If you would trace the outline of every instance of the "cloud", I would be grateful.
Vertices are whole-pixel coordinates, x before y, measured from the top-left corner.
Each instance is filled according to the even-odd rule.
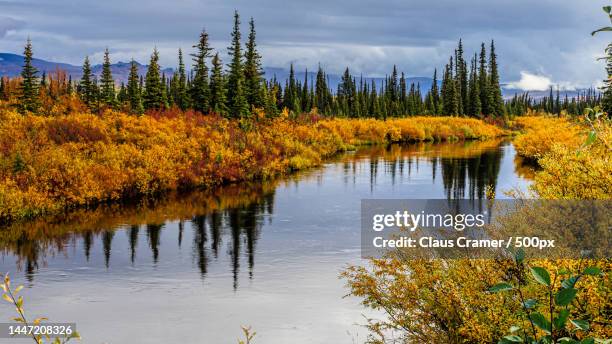
[[[578,1],[540,0],[409,0],[325,0],[291,1],[289,6],[285,0],[179,0],[172,2],[165,0],[53,0],[0,0],[0,52],[21,53],[26,36],[31,36],[36,57],[80,65],[86,55],[92,56],[92,63],[99,63],[105,47],[109,47],[113,61],[135,59],[146,64],[154,45],[161,51],[160,61],[164,66],[173,67],[177,64],[176,52],[180,46],[188,54],[203,26],[209,32],[213,45],[225,59],[230,37],[233,10],[237,9],[241,13],[243,34],[245,39],[248,19],[254,17],[257,28],[258,46],[263,56],[263,66],[286,67],[293,62],[302,68],[314,69],[320,63],[334,73],[341,72],[347,65],[353,72],[368,75],[386,75],[396,65],[409,76],[430,76],[435,68],[442,69],[459,38],[463,38],[467,56],[478,50],[480,43],[495,39],[502,82],[523,79],[522,71],[531,71],[531,75],[544,75],[553,80],[564,80],[575,85],[591,85],[605,78],[604,65],[595,59],[609,42],[606,35],[590,36],[591,30],[607,24],[601,9],[607,0]]]
[[[16,30],[24,26],[25,22],[18,20],[14,18],[4,16],[0,16],[0,38],[4,38],[7,34],[8,32],[12,30]]]
[[[521,77],[519,81],[512,82],[507,84],[505,88],[512,89],[519,89],[525,91],[543,91],[547,90],[551,87],[552,83],[551,79],[545,76],[532,74],[525,71],[520,71]]]

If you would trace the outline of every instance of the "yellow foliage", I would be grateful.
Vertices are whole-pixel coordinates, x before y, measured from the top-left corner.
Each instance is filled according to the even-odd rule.
[[[490,287],[516,273],[512,260],[439,259],[411,260],[401,253],[385,259],[371,259],[369,267],[350,266],[342,273],[353,295],[362,298],[363,305],[386,313],[386,318],[369,320],[370,343],[383,343],[390,335],[402,343],[492,343],[507,335],[511,326],[516,325],[526,328],[531,326],[521,314],[523,310],[519,299],[503,293],[489,293]],[[608,121],[597,122],[589,128],[583,124],[571,122],[566,119],[530,116],[517,118],[515,125],[525,132],[514,141],[518,153],[523,157],[537,160],[542,168],[536,175],[533,187],[539,197],[549,199],[610,199],[612,195],[612,167],[609,143],[612,138],[612,127]],[[612,334],[608,310],[612,294],[610,275],[612,262],[608,259],[586,261],[565,259],[561,260],[540,259],[528,261],[530,265],[543,267],[550,271],[554,289],[559,289],[561,271],[579,272],[586,266],[597,266],[605,273],[603,277],[585,276],[575,285],[580,291],[576,297],[579,307],[572,309],[571,318],[590,320],[589,333],[579,333],[580,337],[610,338]],[[546,298],[545,291],[534,282],[527,282],[522,289],[524,299]],[[523,224],[530,215],[522,211],[506,219],[501,228],[510,228],[515,224]],[[597,139],[589,145],[583,146],[588,130],[597,131]],[[540,310],[546,315],[548,305],[540,305]],[[446,129],[442,128],[435,133],[450,135]]]
[[[11,221],[56,212],[63,209],[138,196],[150,195],[169,190],[211,186],[240,181],[271,177],[275,175],[318,165],[325,158],[339,151],[353,148],[357,144],[432,140],[481,139],[503,135],[500,129],[475,119],[436,117],[419,117],[381,121],[370,119],[304,119],[290,120],[283,116],[271,120],[259,115],[255,119],[235,121],[215,116],[204,116],[192,112],[134,116],[119,112],[107,111],[98,116],[84,113],[49,117],[22,115],[6,110],[0,110],[0,220]]]
[[[539,197],[550,199],[610,199],[612,195],[612,164],[610,159],[612,155],[608,143],[612,138],[612,127],[609,122],[603,121],[594,123],[594,128],[587,127],[586,123],[568,120],[564,118],[540,116],[529,116],[516,118],[516,125],[525,131],[514,140],[514,145],[519,155],[527,158],[536,160],[542,168],[536,175],[535,182],[533,186]],[[591,144],[585,147],[580,147],[587,140],[587,133],[593,129],[597,130],[597,139]]]
[[[536,160],[543,157],[546,153],[550,152],[555,145],[562,145],[571,149],[577,149],[581,142],[580,134],[586,130],[576,123],[564,118],[541,116],[526,116],[517,118],[515,125],[524,132],[514,140],[514,145],[519,155]]]

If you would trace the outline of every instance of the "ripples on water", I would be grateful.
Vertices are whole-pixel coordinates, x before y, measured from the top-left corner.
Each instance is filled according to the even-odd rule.
[[[240,325],[251,324],[257,332],[257,343],[349,343],[365,339],[364,331],[355,323],[363,323],[362,310],[355,299],[341,298],[347,293],[337,273],[348,263],[360,264],[359,206],[361,198],[468,198],[476,202],[484,198],[486,187],[490,185],[501,195],[501,191],[513,188],[525,189],[533,170],[522,165],[511,145],[497,141],[448,144],[423,144],[404,146],[372,147],[341,155],[320,168],[299,173],[280,180],[237,184],[206,192],[167,195],[159,199],[101,206],[93,210],[78,210],[59,217],[44,219],[3,229],[0,236],[0,271],[10,271],[16,283],[25,283],[26,308],[36,314],[41,311],[55,321],[75,322],[87,343],[144,343],[232,343],[240,335]],[[10,307],[1,307],[0,318],[6,321],[12,316]]]

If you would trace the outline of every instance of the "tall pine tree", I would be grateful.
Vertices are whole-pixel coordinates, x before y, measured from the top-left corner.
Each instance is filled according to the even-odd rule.
[[[21,88],[20,97],[20,109],[22,113],[29,112],[36,112],[40,106],[37,75],[38,72],[32,63],[33,54],[31,41],[28,37],[24,52],[24,64],[21,73],[22,80],[20,88]]]
[[[505,112],[504,109],[504,102],[502,96],[500,84],[498,68],[497,61],[497,56],[495,52],[495,48],[494,41],[491,41],[490,55],[489,64],[490,73],[489,74],[489,102],[490,100],[489,108],[490,114],[494,116],[499,117],[503,116]]]
[[[127,90],[126,89],[128,104],[129,102],[130,112],[136,114],[142,114],[144,111],[141,94],[140,84],[138,70],[138,65],[132,58],[130,65],[130,71],[128,79]]]
[[[82,77],[79,84],[79,91],[82,99],[85,104],[91,111],[95,111],[95,106],[97,101],[96,96],[97,86],[96,88],[94,77],[88,57],[86,57],[83,64],[82,71]]]
[[[490,115],[492,111],[491,108],[489,98],[490,98],[489,85],[489,80],[487,68],[485,43],[481,43],[481,50],[479,58],[479,68],[478,73],[479,79],[478,79],[480,94],[480,99],[482,111],[483,115]]]
[[[226,102],[226,91],[225,82],[222,69],[223,68],[221,60],[218,53],[213,56],[212,62],[212,69],[210,86],[211,96],[210,104],[212,111],[220,115],[226,115],[227,111]]]
[[[150,60],[145,79],[143,103],[145,109],[161,110],[165,109],[166,104],[164,102],[163,95],[165,86],[162,82],[160,73],[159,58],[159,51],[155,48]]]
[[[101,100],[105,105],[110,107],[114,107],[115,103],[115,84],[112,75],[111,69],[111,65],[108,47],[105,51],[100,82],[101,82]]]
[[[247,117],[250,115],[249,105],[246,98],[245,89],[244,71],[242,57],[241,37],[240,28],[240,18],[238,13],[236,10],[234,16],[234,27],[231,35],[232,39],[231,45],[228,49],[228,53],[231,59],[229,66],[227,85],[228,109],[230,117],[238,118]]]
[[[182,110],[186,110],[190,106],[189,97],[187,90],[187,79],[185,66],[183,58],[183,54],[181,49],[179,49],[178,54],[179,65],[177,73],[173,77],[174,82],[175,82],[173,95],[172,95],[175,105],[179,107]]]
[[[206,30],[202,30],[199,39],[198,44],[194,45],[197,50],[195,54],[192,54],[194,65],[194,75],[192,80],[190,92],[193,108],[198,111],[205,113],[209,111],[209,102],[210,94],[208,68],[205,61],[210,57],[210,53],[211,49],[208,41],[209,37]]]
[[[261,63],[261,57],[256,48],[256,36],[254,19],[252,17],[249,22],[249,33],[248,40],[246,44],[245,59],[244,71],[245,77],[245,92],[248,104],[252,107],[262,108],[264,105],[264,99],[262,99],[262,94],[261,90],[262,84],[262,77],[263,73]]]

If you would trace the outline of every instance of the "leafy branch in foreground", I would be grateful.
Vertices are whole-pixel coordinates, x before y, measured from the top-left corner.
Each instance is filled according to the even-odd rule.
[[[525,255],[523,249],[516,251],[514,259],[517,272],[511,280],[499,283],[491,287],[489,291],[494,293],[503,292],[513,292],[515,297],[520,300],[523,311],[522,315],[527,322],[528,326],[524,327],[516,324],[509,329],[510,334],[503,337],[497,344],[523,343],[540,344],[559,343],[576,344],[610,343],[610,340],[598,339],[587,336],[590,326],[589,320],[576,317],[579,312],[574,302],[579,289],[577,285],[578,281],[585,276],[602,276],[602,271],[597,267],[593,266],[587,267],[578,273],[573,275],[570,271],[559,271],[552,280],[549,271],[543,267],[533,266],[527,266],[524,261]],[[527,270],[538,285],[544,286],[543,297],[526,299],[524,295],[524,288],[528,285]],[[557,279],[560,275],[565,277],[557,284]]]
[[[240,340],[239,339],[238,344],[252,344],[252,341],[256,334],[256,332],[252,331],[252,329],[251,327],[241,326],[245,338],[244,340]]]
[[[48,319],[45,317],[36,318],[31,323],[27,320],[23,306],[24,301],[22,296],[16,296],[23,289],[23,285],[20,285],[13,289],[11,289],[11,281],[9,275],[6,274],[0,287],[2,288],[3,292],[2,298],[6,301],[14,305],[18,316],[11,319],[12,320],[25,326],[38,325],[43,321]],[[79,339],[81,338],[78,332],[74,331],[64,338],[57,337],[49,343],[56,344],[65,344],[74,338]],[[44,343],[42,335],[36,335],[33,333],[29,334],[36,344],[42,344]],[[45,340],[49,341],[52,339],[48,336],[44,336]]]
[[[612,22],[612,6],[605,6],[604,5],[603,10],[606,14],[608,14],[611,24]],[[607,27],[603,27],[599,29],[592,32],[591,35],[594,35],[598,33],[598,32],[611,31],[612,31],[612,27],[608,26]]]

